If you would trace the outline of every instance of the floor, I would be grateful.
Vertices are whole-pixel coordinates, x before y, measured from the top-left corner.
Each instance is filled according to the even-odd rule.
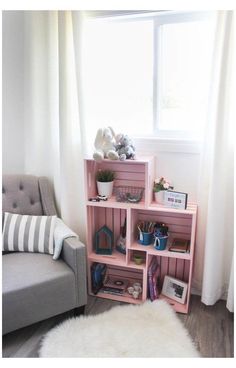
[[[233,314],[226,309],[224,301],[219,301],[213,306],[206,306],[202,304],[199,297],[194,295],[191,299],[190,315],[177,314],[180,319],[188,330],[203,357],[234,357],[234,323]],[[3,357],[10,357],[14,358],[21,357],[37,357],[41,339],[51,328],[65,319],[71,316],[70,312],[64,314],[16,331],[3,336],[2,351]],[[105,311],[120,303],[94,297],[89,297],[88,303],[85,310],[85,314],[97,314]]]

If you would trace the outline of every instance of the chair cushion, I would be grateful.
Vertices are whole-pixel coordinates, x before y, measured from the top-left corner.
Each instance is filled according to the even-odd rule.
[[[53,238],[56,219],[56,216],[35,216],[14,214],[5,212],[4,217],[3,240],[3,251],[14,251],[33,252],[46,253],[53,254],[54,250],[54,238]]]
[[[11,253],[3,256],[2,261],[3,265],[2,269],[3,293],[3,334],[53,316],[76,307],[75,276],[70,267],[63,260],[54,261],[50,255],[37,253]]]
[[[28,215],[43,215],[43,211],[40,194],[38,178],[34,176],[30,175],[3,175],[2,182],[2,208],[4,212],[8,212],[21,214]]]

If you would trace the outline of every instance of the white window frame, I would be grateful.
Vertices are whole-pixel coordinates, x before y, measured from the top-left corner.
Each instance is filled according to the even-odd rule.
[[[115,21],[136,21],[153,20],[153,48],[154,52],[153,69],[153,136],[147,136],[135,135],[132,137],[140,143],[142,142],[144,147],[156,146],[158,143],[159,150],[162,151],[183,152],[196,154],[200,152],[200,142],[199,137],[195,137],[192,133],[187,131],[161,130],[158,125],[159,119],[160,109],[159,105],[160,101],[159,97],[160,93],[160,83],[157,82],[160,76],[160,62],[161,58],[157,56],[161,54],[161,30],[160,25],[199,21],[207,21],[215,16],[216,11],[142,11],[129,12],[121,11],[115,13],[111,12],[102,11],[98,14],[92,14],[91,17]]]
[[[198,141],[199,139],[195,137],[192,133],[184,130],[164,130],[159,128],[160,114],[160,89],[161,83],[156,82],[161,79],[161,57],[159,57],[161,54],[161,43],[162,39],[161,34],[161,26],[168,24],[184,23],[198,21],[206,21],[213,16],[213,12],[207,11],[209,12],[204,11],[200,12],[170,12],[162,14],[162,12],[153,18],[154,26],[153,48],[154,52],[153,75],[153,130],[155,137],[165,139],[184,140],[182,141],[189,140]]]

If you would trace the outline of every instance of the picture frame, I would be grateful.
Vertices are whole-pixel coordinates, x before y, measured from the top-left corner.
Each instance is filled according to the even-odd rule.
[[[185,304],[186,300],[187,292],[188,288],[188,284],[182,281],[172,277],[166,275],[164,279],[164,281],[162,289],[162,294],[182,304]]]
[[[166,190],[168,191],[164,191],[164,205],[168,207],[179,209],[186,209],[187,207],[188,194],[183,192],[172,191]]]

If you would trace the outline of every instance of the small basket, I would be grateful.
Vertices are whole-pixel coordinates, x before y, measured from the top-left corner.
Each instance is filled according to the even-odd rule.
[[[144,188],[133,187],[125,186],[119,186],[115,188],[116,201],[120,202],[137,203],[141,201],[144,189]]]

